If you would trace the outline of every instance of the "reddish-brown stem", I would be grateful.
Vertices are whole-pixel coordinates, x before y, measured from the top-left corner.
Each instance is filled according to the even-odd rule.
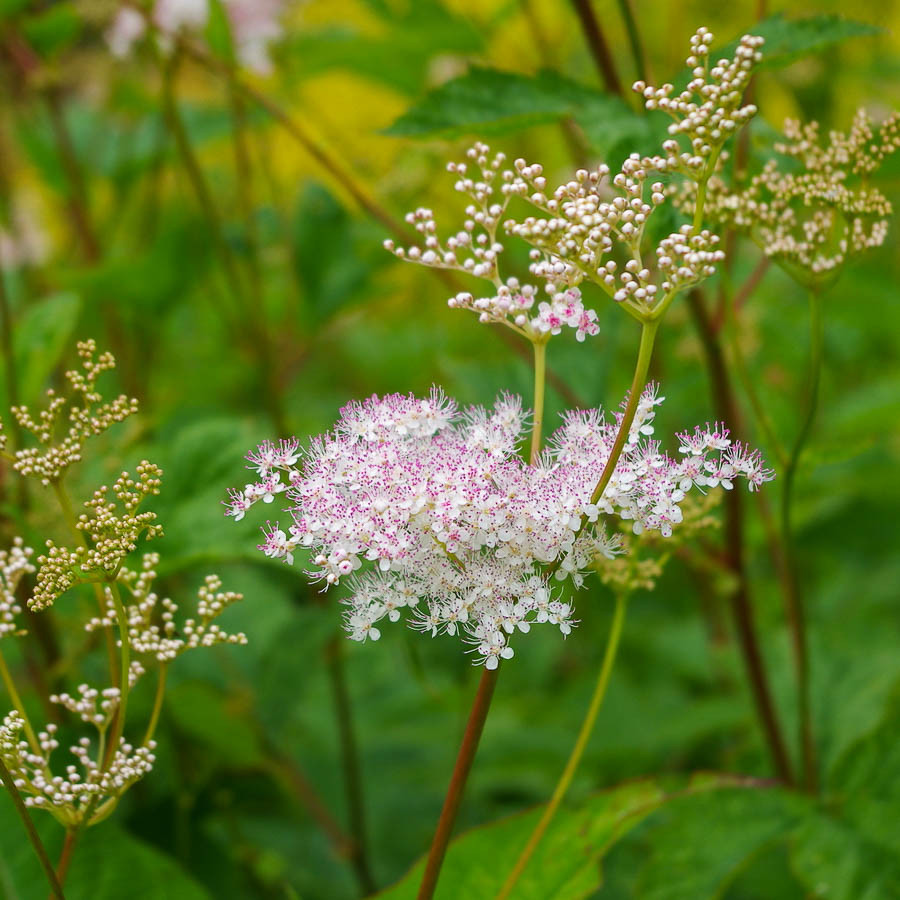
[[[67,829],[62,851],[57,865],[56,874],[57,879],[61,887],[64,886],[70,864],[77,840],[78,835],[78,831],[73,829]]]
[[[478,689],[473,702],[438,824],[434,835],[416,900],[431,900],[434,894],[468,776],[472,766],[490,707],[499,670],[484,668]]]
[[[729,598],[738,641],[760,724],[778,777],[790,785],[794,780],[791,764],[773,700],[754,622],[751,598],[743,551],[744,538],[743,529],[742,496],[737,489],[727,492],[725,500],[725,547],[727,563],[737,582]],[[739,412],[727,368],[702,294],[698,289],[688,293],[688,305],[704,350],[714,404],[718,417],[733,427],[739,427]]]
[[[593,9],[591,0],[571,0],[577,15],[586,41],[606,87],[610,92],[619,96],[624,96],[623,88],[610,53],[609,48]]]

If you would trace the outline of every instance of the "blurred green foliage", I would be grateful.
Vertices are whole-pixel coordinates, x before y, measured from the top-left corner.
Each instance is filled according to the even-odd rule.
[[[76,488],[102,482],[144,457],[161,463],[167,477],[155,507],[163,524],[161,587],[175,596],[213,569],[248,599],[229,612],[231,629],[248,633],[249,647],[225,649],[175,668],[160,730],[157,770],[130,793],[113,819],[91,831],[76,855],[66,892],[69,898],[350,898],[360,889],[337,832],[351,828],[335,707],[337,602],[305,586],[298,572],[269,562],[254,550],[259,522],[226,523],[219,502],[244,478],[242,454],[284,424],[301,438],[328,428],[347,399],[384,391],[424,391],[435,382],[465,404],[531,388],[528,362],[467,314],[446,309],[447,286],[427,271],[401,266],[380,248],[387,228],[367,214],[347,185],[253,102],[245,110],[249,173],[234,164],[235,113],[224,74],[233,52],[219,3],[206,37],[224,70],[184,59],[175,83],[180,113],[217,209],[224,248],[237,262],[241,286],[231,284],[163,113],[160,65],[151,51],[113,61],[102,39],[114,3],[1,3],[0,197],[3,289],[14,327],[5,337],[18,401],[34,405],[72,359],[73,340],[93,336],[117,355],[119,387],[140,397],[142,414],[109,434],[76,474]],[[886,245],[851,267],[826,297],[823,409],[799,481],[797,527],[810,619],[814,717],[824,790],[817,800],[775,786],[724,605],[729,583],[714,546],[673,562],[655,592],[635,596],[606,703],[572,793],[516,896],[742,900],[900,898],[900,652],[898,517],[900,445],[896,294],[900,267],[895,227]],[[459,211],[443,168],[471,139],[486,135],[509,155],[539,159],[555,176],[657,139],[659,123],[604,89],[569,3],[311,0],[290,8],[273,75],[251,83],[276,101],[391,217],[424,203],[452,222]],[[581,625],[566,641],[536,632],[503,672],[458,826],[470,829],[451,849],[438,897],[490,897],[500,884],[568,755],[593,683],[613,607],[609,593],[597,583],[577,599]],[[369,857],[379,888],[398,881],[428,846],[477,674],[454,646],[394,627],[375,645],[339,644],[359,751]],[[824,2],[780,5],[762,26],[772,66],[758,76],[750,156],[757,165],[787,114],[844,129],[858,104],[886,114],[900,99],[896,3],[859,2],[851,9]],[[805,376],[807,325],[802,290],[773,268],[745,305],[741,338],[760,394],[780,433],[792,435]],[[549,365],[584,404],[615,406],[629,383],[637,333],[619,312],[595,298],[602,332],[592,343],[554,342]],[[754,5],[632,0],[647,59],[658,82],[677,77],[689,35],[702,23],[716,32],[719,47],[754,27]],[[787,632],[757,505],[747,503],[746,522],[754,609],[782,723],[793,747],[795,704]],[[703,354],[682,303],[665,330],[654,374],[669,399],[657,421],[664,434],[713,417]],[[25,900],[47,893],[6,795],[0,797],[0,894]],[[2,484],[3,539],[18,531],[36,547],[61,532],[48,495],[32,486],[23,499],[5,469]],[[24,684],[77,684],[85,672],[53,670],[53,655],[33,630],[13,663]],[[596,4],[623,82],[637,78],[623,25],[611,4]],[[59,659],[76,645],[77,593],[46,615]],[[755,248],[738,243],[734,280],[746,278],[757,261]],[[895,159],[879,184],[897,202],[899,166]],[[52,853],[62,841],[54,822],[37,818]],[[734,428],[761,445],[748,413]],[[384,895],[413,896],[415,874]],[[550,415],[570,402],[551,387]],[[0,381],[4,410],[14,398],[5,373]],[[150,713],[144,685],[133,704]],[[32,688],[25,702],[44,721]]]

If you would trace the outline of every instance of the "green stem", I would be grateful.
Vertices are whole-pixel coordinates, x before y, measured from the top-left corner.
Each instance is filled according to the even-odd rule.
[[[646,59],[630,0],[618,0],[618,4],[627,32],[631,51],[635,66],[636,78],[646,81],[648,77]]]
[[[646,383],[659,323],[658,319],[643,323],[642,328],[638,356],[628,399],[621,423],[609,457],[591,498],[591,503],[596,504],[601,498],[612,476],[628,438],[631,426],[634,420],[641,396]]]
[[[546,341],[538,340],[533,342],[534,356],[534,379],[533,424],[531,436],[530,457],[530,462],[532,466],[536,464],[540,455],[544,412],[546,376]]]
[[[50,860],[13,778],[2,757],[0,757],[0,780],[8,791],[25,828],[29,839],[33,847],[50,886],[51,896],[61,900],[65,900],[62,888]]]
[[[416,900],[429,900],[433,897],[467,779],[474,759],[489,710],[499,670],[484,668],[478,689],[472,705],[466,727],[444,803],[428,856]]]
[[[43,755],[42,749],[31,724],[11,674],[8,668],[2,653],[0,653],[0,677],[10,697],[13,706],[22,718],[24,723],[24,730],[29,744],[36,755]]]
[[[818,782],[810,696],[809,662],[806,629],[806,617],[800,581],[792,523],[793,489],[797,470],[813,426],[818,405],[820,380],[823,360],[823,325],[820,295],[816,290],[809,290],[810,316],[810,354],[807,401],[804,416],[785,469],[781,501],[781,524],[790,590],[786,598],[788,619],[791,635],[798,696],[799,735],[804,765],[804,787],[814,793]]]
[[[130,647],[127,615],[118,586],[115,582],[109,582],[108,587],[113,599],[120,636],[120,676],[119,683],[120,699],[113,723],[111,736],[106,751],[106,759],[101,762],[104,770],[108,768],[118,748],[123,734],[130,688],[129,680],[130,660]]]
[[[541,817],[532,832],[521,854],[497,896],[497,900],[505,900],[509,897],[566,795],[587,746],[606,692],[617,653],[626,613],[628,595],[624,590],[617,593],[613,619],[600,671],[594,691],[579,733],[563,772]]]
[[[150,720],[148,724],[142,744],[143,747],[147,747],[154,736],[159,720],[164,699],[166,687],[168,667],[166,663],[162,663],[159,668],[159,672],[153,707]]]

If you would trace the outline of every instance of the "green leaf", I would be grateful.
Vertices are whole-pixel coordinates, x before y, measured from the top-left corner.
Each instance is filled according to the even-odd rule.
[[[19,394],[20,402],[26,403],[35,401],[45,386],[48,378],[58,366],[63,355],[68,347],[81,310],[81,299],[73,293],[59,293],[27,307],[17,324],[14,335],[16,364],[19,380]]]
[[[650,855],[639,880],[638,896],[643,900],[708,900],[720,897],[739,872],[761,849],[787,835],[807,811],[807,801],[777,789],[735,789],[711,794],[700,794],[673,799],[654,818],[646,837]]]
[[[451,13],[437,0],[418,0],[409,4],[380,4],[373,11],[383,22],[382,34],[373,35],[349,22],[338,27],[293,29],[287,37],[285,59],[293,71],[303,77],[338,68],[346,69],[410,95],[416,95],[426,81],[436,58],[440,57],[478,54],[484,48],[485,38],[468,18]]]
[[[240,768],[253,768],[263,763],[264,755],[259,737],[239,710],[229,708],[229,699],[210,685],[202,682],[188,682],[171,689],[166,696],[166,714],[174,720],[179,730],[214,752],[213,757],[226,766]]]
[[[297,276],[303,288],[304,297],[315,322],[320,324],[359,297],[373,270],[385,264],[384,255],[370,238],[366,226],[360,226],[323,185],[312,182],[305,186],[299,199],[293,226],[294,254]]]
[[[544,70],[535,77],[488,68],[473,67],[464,75],[448,82],[428,94],[393,123],[384,133],[391,135],[422,138],[435,136],[450,137],[477,134],[503,134],[572,117],[579,122],[593,145],[610,147],[625,135],[646,128],[645,123],[620,99],[581,85],[554,72]]]
[[[52,5],[40,13],[29,18],[22,26],[23,33],[33,50],[44,58],[55,55],[72,44],[80,34],[83,23],[73,2],[64,2]]]
[[[590,895],[602,885],[600,862],[617,840],[673,797],[654,779],[626,783],[590,797],[574,808],[564,808],[558,811],[516,887],[514,895],[518,900],[576,900]],[[525,813],[472,829],[452,842],[445,860],[436,896],[440,900],[468,897],[492,897],[499,891],[543,811],[543,806]],[[377,896],[383,900],[404,900],[415,897],[423,867],[421,860],[401,882]],[[687,795],[702,794],[735,785],[735,779],[726,775],[708,775],[693,780],[684,790]]]
[[[824,900],[896,900],[900,895],[900,857],[884,845],[867,839],[857,831],[835,820],[817,815],[802,825],[791,840],[791,859],[794,870],[812,894]]]
[[[823,14],[797,19],[787,19],[779,12],[748,28],[747,32],[765,38],[761,68],[778,68],[786,66],[801,58],[817,53],[851,38],[871,36],[883,33],[884,29],[879,26],[834,15]],[[735,40],[720,50],[713,51],[713,59],[731,56],[739,43]]]
[[[209,900],[210,895],[172,859],[155,847],[131,835],[114,822],[108,821],[88,830],[78,841],[65,887],[66,900],[109,900],[127,897],[136,900]],[[0,833],[2,837],[2,854],[0,858],[0,895],[15,900],[45,900],[48,894],[46,879],[5,790],[0,790]],[[62,840],[62,829],[47,813],[36,813],[33,819],[52,860],[58,858]]]

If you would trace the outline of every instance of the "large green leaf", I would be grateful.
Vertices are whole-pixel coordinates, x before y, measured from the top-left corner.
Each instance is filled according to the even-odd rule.
[[[87,831],[78,841],[65,887],[66,900],[132,900],[208,900],[210,895],[171,858],[154,847],[132,836],[113,821],[107,821]],[[24,830],[5,791],[0,790],[0,838],[3,847],[0,856],[0,895],[9,900],[43,900],[49,895],[46,880],[33,849],[25,836]],[[58,856],[62,839],[62,829],[47,813],[37,813],[33,818],[52,860]]]
[[[59,293],[27,307],[16,325],[14,335],[16,364],[19,380],[19,400],[24,403],[33,403],[38,397],[51,373],[57,368],[63,355],[69,347],[74,329],[81,309],[81,302],[78,296],[72,293]]]
[[[428,94],[393,123],[385,132],[390,135],[416,137],[456,137],[461,135],[502,134],[571,117],[577,120],[594,146],[610,147],[625,135],[643,133],[647,125],[621,99],[586,87],[548,70],[533,76],[474,66],[464,75],[448,82]]]
[[[592,796],[577,806],[558,811],[516,887],[514,895],[518,900],[574,900],[588,896],[602,885],[600,862],[615,842],[661,806],[685,797],[696,797],[725,788],[732,788],[739,782],[728,774],[696,777],[683,791],[669,794],[659,781],[649,779],[633,781]],[[444,863],[436,896],[440,900],[494,896],[499,891],[543,811],[543,806],[526,813],[473,829],[460,836],[451,845]],[[415,897],[424,864],[420,861],[400,883],[377,896],[383,900],[403,900]],[[735,789],[737,797],[747,793],[747,789]]]
[[[778,13],[746,29],[750,33],[765,38],[761,67],[766,68],[784,67],[803,57],[817,53],[851,38],[878,35],[885,30],[876,25],[832,15],[823,14],[797,19],[786,19],[782,13]],[[737,44],[736,40],[720,50],[714,51],[712,55],[715,59],[732,56]]]
[[[485,37],[465,18],[451,12],[438,0],[418,0],[409,4],[378,4],[374,11],[384,26],[384,33],[373,35],[349,22],[338,27],[293,29],[286,39],[286,62],[302,77],[337,68],[343,68],[408,94],[419,92],[436,57],[451,54],[468,54],[481,52]]]

